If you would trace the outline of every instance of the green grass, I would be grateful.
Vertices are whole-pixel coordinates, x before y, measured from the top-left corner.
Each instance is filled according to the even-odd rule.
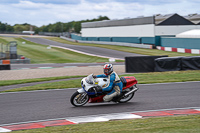
[[[139,84],[158,83],[177,82],[197,81],[200,81],[200,70],[195,70],[191,71],[179,71],[165,72],[161,72],[143,73],[138,73],[132,74],[120,75],[120,77],[123,76],[135,76],[138,81]],[[78,88],[82,86],[80,84],[81,78],[79,79],[66,81],[62,81],[50,83],[40,84],[32,86],[19,88],[3,91],[1,92],[10,92],[23,91],[42,90],[54,89],[69,88]],[[45,78],[43,79],[33,79],[34,82],[42,80],[53,80],[51,79],[53,78]],[[12,81],[14,85],[14,82],[19,83],[24,80],[18,80],[16,81]],[[67,77],[55,77],[54,79],[60,79],[65,78]],[[0,81],[0,86],[2,83],[3,85],[5,81],[4,81]],[[31,82],[31,80],[25,80],[25,82]],[[6,81],[7,82],[9,82],[10,81]]]
[[[81,79],[78,79],[74,80],[62,81],[49,83],[39,84],[35,85],[26,87],[17,88],[9,90],[3,91],[1,92],[11,92],[26,91],[41,90],[57,89],[70,88],[80,88],[81,86],[81,82],[80,84]]]
[[[52,80],[67,79],[73,78],[84,77],[84,75],[80,76],[82,75],[78,76],[67,76],[55,77],[41,78],[30,79],[16,80],[0,80],[0,87],[3,86],[11,85],[18,84],[30,83],[37,82],[48,81]]]
[[[21,38],[4,37],[0,37],[0,43],[2,39],[3,42],[17,41],[18,44],[17,49],[18,51],[16,52],[20,55],[24,55],[26,58],[30,58],[31,59],[31,63],[37,64],[42,63],[82,63],[101,62],[108,62],[108,59],[94,56],[90,56],[66,50],[59,48],[55,48],[47,49],[47,46],[38,44],[25,40]],[[22,44],[22,42],[26,42],[26,44]]]
[[[109,45],[97,44],[81,43],[73,42],[69,41],[56,37],[47,37],[49,38],[45,38],[53,41],[55,41],[63,43],[77,45],[81,45],[92,46],[105,48],[121,51],[133,53],[147,55],[151,56],[168,55],[169,57],[180,56],[199,56],[199,54],[195,54],[183,53],[173,52],[165,51],[154,49],[150,49],[136,48],[132,47],[118,46]]]
[[[9,42],[7,41],[1,37],[0,38],[0,43],[3,43],[5,45]]]
[[[28,130],[14,131],[14,133],[199,133],[200,131],[200,115],[189,115],[185,116],[173,116],[169,117],[153,118],[136,119],[126,120],[110,121],[106,122],[90,123],[71,125],[53,127],[47,127],[45,128]]]
[[[158,83],[175,82],[179,82],[196,81],[200,81],[200,70],[190,70],[188,71],[178,71],[162,72],[157,72],[145,73],[141,73],[133,74],[131,75],[135,76],[138,81],[139,84],[145,84],[154,83]],[[128,77],[129,75],[129,74],[127,75]],[[122,75],[125,76],[126,76],[126,75]]]
[[[11,41],[17,41],[18,45],[17,47],[19,56],[20,55],[24,55],[26,57],[31,59],[31,63],[37,64],[42,63],[82,63],[101,62],[108,62],[108,60],[109,59],[92,56],[90,56],[74,52],[67,50],[56,48],[47,49],[47,46],[38,44],[25,40],[21,38],[7,37],[0,37],[0,43],[4,43],[4,45]],[[169,57],[176,56],[200,56],[197,54],[181,53],[164,51],[155,49],[146,49],[129,47],[121,46],[106,45],[98,44],[92,44],[82,43],[72,42],[56,37],[48,37],[47,39],[63,43],[77,45],[82,45],[99,47],[128,52],[146,55],[153,56],[164,55],[168,55]],[[119,60],[118,60],[115,62],[123,62]],[[22,42],[26,42],[26,44],[22,44]]]

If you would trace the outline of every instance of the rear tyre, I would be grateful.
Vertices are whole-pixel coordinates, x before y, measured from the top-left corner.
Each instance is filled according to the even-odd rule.
[[[127,96],[123,96],[119,101],[119,103],[125,103],[131,100],[133,97],[135,93],[132,93]]]
[[[78,107],[85,105],[88,101],[89,99],[89,95],[88,97],[87,93],[79,93],[77,90],[71,97],[70,101],[73,106]]]

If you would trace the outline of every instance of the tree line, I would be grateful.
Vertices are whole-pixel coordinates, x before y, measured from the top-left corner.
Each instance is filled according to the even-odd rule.
[[[6,23],[1,23],[0,21],[0,32],[9,33],[21,33],[23,31],[31,31],[29,30],[35,31],[36,34],[40,32],[71,32],[80,33],[81,29],[81,23],[86,22],[90,22],[106,20],[111,20],[106,16],[99,16],[98,18],[90,19],[92,20],[87,19],[87,20],[76,21],[66,22],[68,23],[57,22],[53,24],[44,25],[40,27],[34,26],[27,23],[21,24],[16,24],[13,26],[10,25]]]

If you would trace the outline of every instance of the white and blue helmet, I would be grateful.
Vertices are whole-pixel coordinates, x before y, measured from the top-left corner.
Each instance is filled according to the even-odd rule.
[[[105,76],[106,75],[108,75],[112,73],[113,72],[113,68],[112,64],[105,64],[103,68]]]

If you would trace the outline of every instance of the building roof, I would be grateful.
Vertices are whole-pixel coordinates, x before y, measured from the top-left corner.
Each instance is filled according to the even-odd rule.
[[[156,14],[155,17],[155,24],[158,24],[162,22],[170,17],[174,15],[175,14],[165,14],[167,15]]]
[[[155,16],[145,17],[141,16],[136,18],[130,18],[115,20],[106,20],[102,21],[88,22],[81,23],[82,28],[89,28],[106,27],[124,26],[136,25],[153,24],[160,26],[163,25],[195,25],[200,25],[200,14],[190,14],[187,16],[181,16],[175,13],[171,14],[167,14],[163,15],[159,14],[153,15]]]
[[[200,14],[195,13],[193,14],[189,14],[188,16],[184,16],[185,18],[196,24],[200,24]]]
[[[98,21],[92,22],[87,22],[81,23],[83,29],[84,28],[90,28],[105,27],[123,26],[138,25],[150,24],[154,24],[154,16],[149,16],[151,17],[146,17],[130,18],[127,19],[113,20]]]
[[[175,14],[160,15],[159,13],[159,15],[155,15],[155,24],[158,25],[194,25],[194,23],[183,17],[175,13]]]

